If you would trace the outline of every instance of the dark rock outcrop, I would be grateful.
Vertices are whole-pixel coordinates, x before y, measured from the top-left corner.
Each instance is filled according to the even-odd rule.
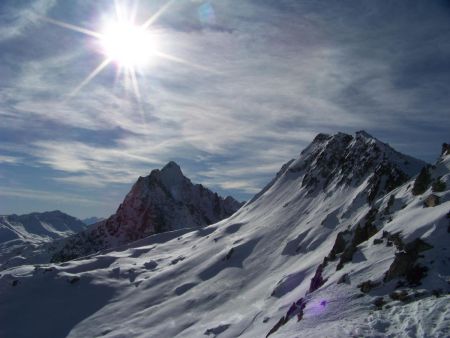
[[[334,244],[328,256],[328,259],[332,261],[336,258],[336,255],[342,253],[345,249],[349,241],[351,235],[351,231],[343,231],[338,233]]]
[[[352,242],[350,242],[340,256],[340,260],[336,268],[336,270],[342,269],[344,265],[352,260],[353,256],[357,249],[358,245],[366,241],[378,232],[377,227],[373,224],[377,216],[378,209],[372,208],[365,217],[365,223],[361,226],[359,223],[353,232]]]
[[[426,274],[427,268],[416,263],[421,252],[431,249],[433,247],[421,239],[419,238],[405,245],[405,250],[396,253],[393,261],[385,275],[384,280],[386,282],[398,277],[405,277],[410,285],[419,285],[421,280]]]
[[[434,207],[440,204],[440,201],[439,196],[438,196],[434,194],[430,194],[424,201],[424,206],[427,207]]]
[[[327,280],[328,279],[323,278],[322,273],[323,273],[324,265],[325,264],[320,264],[317,268],[314,276],[311,280],[310,284],[309,293],[313,292],[322,286]]]
[[[364,293],[368,293],[369,292],[374,288],[380,285],[380,283],[377,283],[370,280],[368,280],[366,281],[361,283],[356,287],[360,288],[360,291]]]
[[[450,144],[444,143],[442,145],[441,156],[443,156],[450,155]]]
[[[424,193],[429,187],[431,183],[431,181],[430,166],[428,165],[423,167],[416,179],[414,183],[412,191],[413,195],[419,195]]]
[[[432,191],[435,192],[441,192],[445,191],[447,187],[445,182],[441,180],[441,177],[438,177],[432,184]]]
[[[383,297],[377,297],[373,302],[374,305],[379,309],[381,309],[386,303],[386,302]]]

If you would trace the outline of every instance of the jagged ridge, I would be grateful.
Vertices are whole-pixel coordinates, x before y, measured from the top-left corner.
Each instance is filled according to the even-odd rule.
[[[289,161],[284,165],[274,180],[249,202],[253,202],[279,181],[296,179],[302,176],[301,187],[305,189],[309,197],[321,192],[331,192],[343,186],[356,187],[365,184],[364,193],[366,198],[369,203],[404,183],[418,172],[426,163],[422,161],[400,153],[396,151],[389,146],[363,131],[359,131],[354,136],[343,133],[338,133],[334,135],[318,134],[310,145],[302,151],[298,159]]]

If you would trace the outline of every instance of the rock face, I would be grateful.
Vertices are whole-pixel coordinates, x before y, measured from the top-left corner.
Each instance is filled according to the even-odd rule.
[[[188,178],[184,176],[179,166],[174,162],[170,162],[160,170],[153,170],[148,176],[139,178],[118,208],[115,214],[103,221],[94,225],[91,229],[69,240],[61,251],[53,257],[57,261],[70,259],[103,249],[131,242],[145,237],[149,235],[184,228],[201,227],[217,222],[230,216],[243,205],[231,197],[223,198],[200,184],[193,184]]]
[[[426,167],[423,167],[416,179],[413,186],[412,192],[414,195],[418,195],[422,194],[427,190],[431,183],[431,179],[430,168],[429,166],[424,166]]]
[[[179,166],[174,162],[170,162],[161,170],[153,170],[149,176],[139,178],[115,214],[103,223],[109,235],[122,237],[126,243],[141,238],[153,233],[158,233],[188,227],[200,227],[217,222],[232,215],[241,205],[231,197],[224,199],[217,194],[204,187],[200,184],[194,185],[188,178],[184,176]]]

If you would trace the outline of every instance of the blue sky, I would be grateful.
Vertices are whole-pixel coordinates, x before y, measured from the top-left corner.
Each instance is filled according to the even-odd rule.
[[[430,162],[438,156],[441,143],[450,141],[450,1],[409,1],[215,0],[174,0],[149,28],[159,38],[161,51],[186,61],[182,63],[155,57],[151,64],[137,72],[140,99],[116,73],[117,67],[111,63],[101,73],[74,95],[69,95],[105,57],[99,52],[94,38],[51,24],[44,17],[98,31],[104,21],[114,14],[114,1],[7,0],[0,3],[0,214],[60,209],[77,217],[106,216],[113,213],[135,180],[171,160],[178,162],[187,176],[223,194],[230,194],[241,200],[248,199],[268,182],[284,162],[298,155],[317,133],[353,132],[362,128],[400,151]],[[168,2],[158,0],[140,1],[136,20],[143,23]],[[136,1],[118,1],[121,6],[132,6]]]

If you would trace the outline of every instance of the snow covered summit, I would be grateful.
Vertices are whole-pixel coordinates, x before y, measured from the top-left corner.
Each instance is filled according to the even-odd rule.
[[[363,131],[358,131],[354,136],[342,133],[338,133],[334,135],[318,134],[309,146],[301,152],[299,158],[287,162],[273,180],[259,193],[253,198],[251,202],[256,200],[270,189],[275,190],[280,188],[271,188],[280,185],[291,187],[299,184],[305,196],[314,196],[321,193],[333,194],[348,188],[355,188],[360,193],[358,197],[362,203],[367,202],[372,203],[376,198],[385,194],[406,181],[417,173],[426,163],[396,151],[389,146]]]

